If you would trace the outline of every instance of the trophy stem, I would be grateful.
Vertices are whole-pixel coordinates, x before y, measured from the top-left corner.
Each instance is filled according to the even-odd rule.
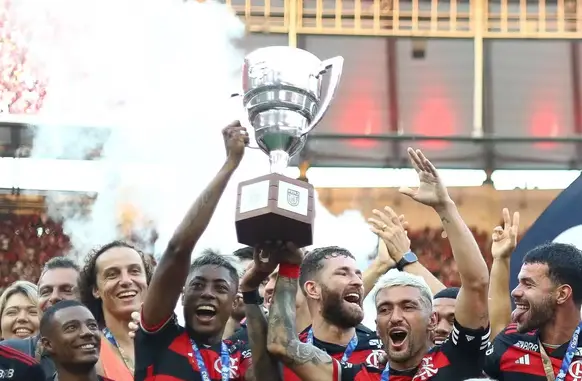
[[[282,150],[274,150],[269,153],[270,159],[270,173],[282,174],[287,167],[289,163],[290,157],[288,153]]]

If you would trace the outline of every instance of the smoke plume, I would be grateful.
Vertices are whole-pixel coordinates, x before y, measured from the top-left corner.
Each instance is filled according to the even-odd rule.
[[[34,141],[33,158],[87,158],[96,148],[103,147],[99,162],[104,185],[88,213],[85,205],[69,204],[65,207],[54,197],[48,199],[51,217],[62,220],[76,252],[81,253],[119,237],[120,207],[130,205],[133,211],[154,223],[136,227],[146,239],[155,227],[159,235],[154,251],[159,255],[187,209],[225,161],[221,130],[224,125],[241,116],[241,105],[235,105],[229,95],[240,87],[240,69],[245,52],[240,46],[244,39],[244,26],[227,6],[210,1],[153,0],[20,0],[14,3],[14,18],[26,33],[29,54],[47,79],[47,93],[40,116],[46,122],[37,129]],[[261,151],[248,149],[241,165],[225,193],[210,225],[196,249],[212,248],[227,253],[239,247],[234,230],[236,183],[268,173],[268,158]],[[346,247],[358,256],[361,269],[366,267],[368,254],[376,249],[376,241],[359,212],[349,212],[337,218],[318,203],[316,207],[316,245],[337,245]],[[104,127],[90,133],[79,126]]]

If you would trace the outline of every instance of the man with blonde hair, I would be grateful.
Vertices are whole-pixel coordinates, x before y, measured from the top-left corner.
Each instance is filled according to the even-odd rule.
[[[424,279],[404,272],[390,272],[380,278],[373,294],[377,312],[377,331],[390,360],[383,369],[363,364],[340,363],[315,346],[301,342],[296,334],[294,301],[298,286],[299,266],[302,260],[302,252],[289,247],[286,254],[280,256],[281,262],[269,317],[269,329],[267,343],[269,352],[281,360],[303,381],[370,381],[387,380],[393,377],[401,381],[419,380],[428,381],[458,381],[481,376],[489,340],[488,295],[489,271],[473,235],[464,222],[449,195],[436,169],[420,151],[409,148],[408,152],[412,165],[419,175],[420,185],[417,190],[402,188],[400,192],[423,204],[432,207],[439,216],[449,240],[460,275],[462,285],[455,306],[455,320],[450,338],[441,345],[433,347],[431,337],[436,325],[436,316],[432,309],[432,294]],[[391,209],[385,207],[384,211],[374,210],[375,218],[369,220],[373,231],[382,238],[391,234],[393,229],[401,229],[399,218]]]

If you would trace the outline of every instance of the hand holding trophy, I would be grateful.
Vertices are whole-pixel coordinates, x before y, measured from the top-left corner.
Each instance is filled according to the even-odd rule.
[[[267,241],[294,242],[299,248],[313,244],[314,199],[314,187],[306,182],[286,177],[282,174],[292,157],[304,147],[307,135],[321,120],[330,105],[338,86],[343,66],[343,58],[338,56],[322,62],[314,55],[304,50],[282,46],[259,48],[245,57],[242,76],[243,91],[240,95],[250,123],[255,132],[257,146],[270,157],[271,174],[239,183],[236,217],[237,242],[254,247]],[[325,99],[320,98],[322,75],[331,69],[331,75]]]

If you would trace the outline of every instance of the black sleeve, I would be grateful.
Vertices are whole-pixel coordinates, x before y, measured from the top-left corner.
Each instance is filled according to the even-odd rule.
[[[244,326],[235,331],[233,335],[228,338],[231,342],[235,344],[240,342],[245,343],[249,343],[248,332],[247,328]]]
[[[34,346],[31,339],[10,339],[6,340],[0,341],[0,345],[12,348],[17,350],[28,355],[29,356],[34,358],[35,355],[34,350]]]
[[[354,381],[359,372],[365,371],[365,368],[363,364],[359,364],[355,365],[350,363],[341,363],[334,360],[334,370],[336,365],[341,373],[341,374],[332,381],[336,381],[339,377],[340,381]]]
[[[476,366],[482,369],[485,359],[485,355],[489,344],[490,332],[490,328],[470,329],[463,327],[455,320],[453,329],[449,337],[441,346],[441,350],[446,356],[453,367],[462,367],[468,369],[475,369]]]
[[[25,377],[23,377],[23,380],[30,381],[45,381],[45,376],[44,372],[41,367],[40,364],[36,364],[27,368],[27,370],[25,373]]]
[[[184,329],[178,324],[177,317],[174,313],[170,318],[169,318],[160,326],[150,330],[145,328],[144,328],[141,323],[139,328],[136,332],[135,341],[144,341],[144,344],[151,344],[154,342],[158,343],[158,344],[166,338],[173,338]]]
[[[497,380],[500,376],[501,357],[508,347],[507,342],[507,337],[504,329],[496,337],[489,345],[486,352],[486,356],[484,368],[485,373],[490,377]]]
[[[171,342],[185,329],[178,324],[176,316],[174,314],[173,317],[167,320],[162,326],[158,327],[154,330],[149,331],[141,327],[136,331],[134,340],[135,346],[135,379],[145,379],[147,372],[147,367],[157,362],[159,352],[167,349]]]

